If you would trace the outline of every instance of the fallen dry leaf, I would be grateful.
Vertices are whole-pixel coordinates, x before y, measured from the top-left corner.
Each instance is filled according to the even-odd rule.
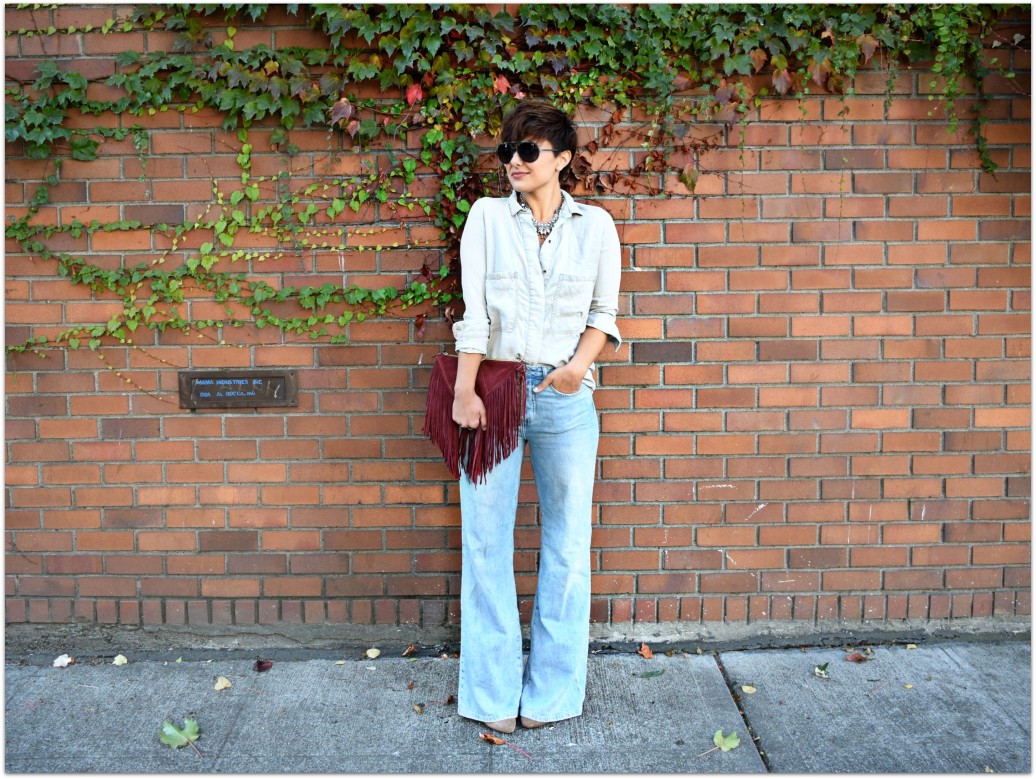
[[[757,688],[751,685],[742,685],[741,690],[746,694],[753,694],[757,692]]]
[[[734,731],[725,736],[721,728],[714,735],[714,744],[723,751],[726,752],[736,748],[740,745],[740,739],[738,734]]]
[[[371,659],[375,659],[380,656],[381,650],[376,648],[372,648],[367,650],[365,654],[367,658]]]
[[[74,662],[74,658],[73,658],[66,654],[62,654],[53,661],[53,667],[58,667],[63,668]]]
[[[866,657],[859,652],[857,652],[849,655],[846,655],[844,659],[848,662],[859,663],[869,662],[870,658]]]
[[[446,699],[445,704],[447,705],[451,705],[455,703],[456,701],[455,696],[451,695]]]
[[[407,690],[411,690],[415,689],[416,683],[417,682],[411,681],[407,686]]]
[[[482,733],[480,738],[496,745],[506,745],[518,752],[528,759],[533,759],[529,753],[512,743],[488,733]]]
[[[727,752],[737,748],[740,744],[740,739],[737,733],[733,731],[728,735],[724,735],[721,728],[714,735],[714,747],[699,754],[698,757],[714,752],[718,749]]]
[[[124,665],[128,663],[128,659],[123,655],[119,653],[113,660],[112,664],[116,666],[120,666]]]
[[[915,644],[907,644],[906,647],[907,650],[915,650],[917,649],[917,645]]]
[[[268,671],[272,668],[273,662],[259,658],[257,658],[253,668],[257,672],[264,672]]]
[[[646,643],[642,643],[638,652],[636,652],[646,659],[652,659],[654,655],[651,649]]]
[[[227,678],[223,676],[219,676],[215,685],[214,690],[220,691],[231,688],[232,684]]]
[[[199,756],[204,756],[194,743],[199,737],[199,729],[197,720],[184,718],[184,728],[179,728],[168,721],[164,722],[159,732],[161,742],[166,744],[175,749],[188,745],[192,746]]]
[[[425,708],[425,704],[421,703],[416,703],[418,704],[413,704],[413,708],[416,713],[420,715],[424,713]]]
[[[414,644],[410,644],[407,648],[402,654],[403,657],[406,657],[416,652],[416,647]]]

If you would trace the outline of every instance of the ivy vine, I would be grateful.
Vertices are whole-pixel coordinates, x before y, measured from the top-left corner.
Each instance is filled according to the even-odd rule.
[[[89,78],[53,60],[42,60],[25,83],[7,81],[5,140],[52,167],[21,217],[9,218],[6,233],[26,253],[54,261],[69,281],[122,300],[122,311],[103,324],[83,324],[7,347],[14,352],[57,346],[96,348],[108,340],[131,345],[138,330],[200,332],[247,324],[317,339],[345,340],[349,323],[424,304],[447,307],[459,296],[457,243],[467,211],[478,196],[501,191],[504,181],[490,164],[485,137],[496,134],[505,111],[526,96],[545,97],[567,112],[584,105],[605,108],[613,117],[573,166],[576,184],[589,192],[636,191],[664,197],[677,181],[694,192],[698,153],[709,144],[689,132],[695,122],[744,127],[766,100],[823,94],[853,95],[853,78],[864,68],[888,72],[887,101],[899,66],[925,66],[933,75],[931,98],[944,101],[951,130],[962,121],[960,105],[977,88],[968,117],[985,170],[996,170],[984,137],[982,79],[993,73],[1012,79],[1007,51],[1027,41],[997,33],[997,22],[1018,5],[775,5],[525,5],[513,13],[459,5],[274,5],[235,3],[140,6],[97,27],[56,29],[50,22],[53,6],[33,6],[48,25],[6,32],[31,39],[88,33],[112,36],[136,30],[174,32],[172,51],[126,51],[115,57],[116,73],[100,80],[105,97],[94,97]],[[132,222],[43,224],[38,218],[60,176],[63,158],[90,162],[104,153],[104,141],[131,137],[144,162],[151,144],[146,117],[165,111],[195,112],[217,110],[225,130],[237,131],[240,185],[227,192],[214,180],[212,201],[202,216],[177,225]],[[274,288],[258,278],[264,262],[285,252],[360,252],[380,249],[378,233],[408,235],[403,249],[431,242],[446,249],[439,267],[423,266],[403,288],[368,289],[342,284]],[[77,239],[102,231],[143,230],[162,236],[171,247],[148,264],[104,269],[85,254],[52,250],[48,241],[60,232]],[[293,130],[327,128],[326,175],[315,183],[297,184],[294,173],[254,177],[251,168],[258,128],[272,152],[294,159]],[[238,30],[265,21],[274,8],[298,19],[325,39],[326,46],[238,47]],[[654,118],[637,138],[644,152],[628,171],[593,171],[589,159],[634,109]],[[186,293],[199,288],[226,308],[221,319],[190,320],[184,314]],[[387,158],[388,165],[368,164],[360,174],[333,176],[334,161],[347,150]],[[85,128],[80,116],[119,116],[121,129]],[[254,252],[238,244],[242,234],[262,235],[271,248]],[[433,225],[441,234],[438,242],[409,231],[408,224]],[[345,211],[368,214],[367,227],[341,225]],[[375,84],[382,96],[363,98],[363,87]],[[418,313],[418,336],[426,314]]]

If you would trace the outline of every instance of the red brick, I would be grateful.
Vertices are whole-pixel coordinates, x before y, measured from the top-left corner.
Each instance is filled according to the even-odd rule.
[[[759,575],[754,573],[703,573],[700,577],[700,593],[736,593],[759,592]]]

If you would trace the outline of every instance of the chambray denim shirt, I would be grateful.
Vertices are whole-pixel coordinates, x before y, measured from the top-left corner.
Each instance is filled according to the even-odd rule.
[[[604,332],[617,350],[622,341],[616,322],[621,270],[621,255],[618,234],[610,214],[602,208],[575,202],[564,190],[560,219],[545,242],[540,245],[530,211],[520,205],[514,192],[507,198],[481,198],[474,203],[466,221],[461,242],[462,283],[466,314],[453,327],[457,352],[480,353],[491,359],[514,360],[553,369],[568,362],[575,352],[582,333],[589,326]],[[582,381],[591,389],[595,388],[593,364]]]

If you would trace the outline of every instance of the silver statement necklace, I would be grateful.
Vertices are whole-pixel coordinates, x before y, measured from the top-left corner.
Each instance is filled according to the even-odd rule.
[[[528,210],[538,235],[543,237],[549,236],[559,219],[564,200],[558,207],[553,216],[549,221],[544,223],[538,222],[532,214],[531,208],[529,207],[521,193],[518,193],[517,198],[521,207]]]

